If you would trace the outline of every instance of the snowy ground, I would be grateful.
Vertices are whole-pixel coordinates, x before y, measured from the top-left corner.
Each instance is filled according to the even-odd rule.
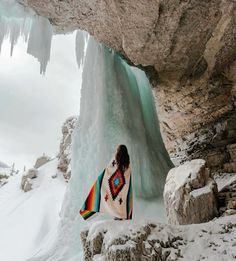
[[[152,219],[155,221],[142,221],[137,218],[133,221],[105,221],[93,222],[89,224],[88,233],[86,237],[87,242],[99,239],[99,233],[103,235],[102,241],[97,241],[103,245],[101,253],[94,256],[94,260],[105,260],[106,255],[112,255],[121,250],[126,251],[135,252],[135,246],[139,246],[139,238],[145,246],[144,252],[138,253],[138,257],[158,254],[164,256],[166,252],[175,260],[190,260],[195,261],[200,260],[225,261],[236,260],[236,215],[222,218],[203,224],[182,226],[172,226],[162,223],[157,223],[157,219]],[[45,248],[45,243],[55,235],[59,221],[59,213],[67,184],[64,180],[63,175],[59,174],[56,178],[52,178],[57,171],[57,161],[56,159],[39,168],[39,175],[34,181],[33,190],[26,193],[20,189],[21,178],[20,174],[9,177],[8,183],[0,188],[0,261],[26,261],[36,255],[38,250]],[[164,213],[162,202],[158,203],[159,215],[158,222],[164,222]],[[229,183],[236,176],[220,178],[219,182],[222,187]],[[136,212],[142,211],[136,207]]]
[[[10,177],[7,184],[0,188],[0,247],[1,245],[0,258],[1,261],[24,261],[33,255],[40,245],[48,235],[55,231],[59,221],[59,213],[64,195],[66,186],[66,184],[62,175],[58,175],[58,177],[53,179],[51,176],[56,174],[57,168],[57,160],[53,160],[40,168],[38,176],[34,181],[33,190],[26,193],[20,189],[21,176],[20,174]]]

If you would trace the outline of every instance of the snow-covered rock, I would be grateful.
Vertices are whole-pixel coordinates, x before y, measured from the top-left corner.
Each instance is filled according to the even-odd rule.
[[[8,178],[4,178],[0,177],[0,187],[1,187],[8,183]]]
[[[231,218],[227,217],[221,218],[207,223],[178,226],[163,224],[154,222],[140,221],[103,221],[92,223],[81,233],[81,237],[84,251],[84,260],[88,261],[97,260],[111,260],[122,261],[126,260],[141,261],[148,261],[166,260],[170,261],[179,260],[187,261],[191,260],[195,261],[200,260],[228,261],[236,259],[236,216],[232,216]]]
[[[32,168],[28,170],[26,174],[22,176],[21,185],[21,189],[25,192],[27,192],[31,190],[33,185],[33,181],[32,180],[36,178],[37,178],[38,173],[37,169],[33,168]]]
[[[0,162],[0,189],[3,185],[7,184],[9,176],[11,175],[12,172],[13,174],[13,169],[11,169],[8,165],[1,161]]]
[[[51,158],[45,155],[42,156],[39,157],[39,159],[38,157],[35,163],[34,168],[38,169],[38,168],[42,166],[51,160]]]
[[[63,175],[66,180],[69,180],[71,175],[71,168],[70,164],[71,160],[71,149],[72,135],[77,121],[77,117],[73,116],[71,117],[69,117],[64,123],[62,127],[62,137],[60,145],[60,149],[58,157],[59,157],[58,166],[58,168],[61,172],[62,170]]]
[[[196,159],[186,163],[178,167],[171,169],[168,173],[164,190],[164,199],[168,222],[171,224],[187,224],[200,223],[208,221],[212,219],[218,215],[217,204],[217,186],[214,180],[210,178],[210,174],[208,169],[206,167],[206,162],[200,159]]]
[[[220,215],[229,215],[236,214],[236,173],[222,173],[214,177],[218,187],[218,204]]]

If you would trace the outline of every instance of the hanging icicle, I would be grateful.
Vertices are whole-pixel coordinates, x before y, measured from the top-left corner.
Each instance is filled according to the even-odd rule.
[[[6,33],[5,34],[6,30],[6,27],[4,19],[0,16],[0,52],[1,54],[1,49],[4,38]]]
[[[40,65],[40,73],[45,75],[47,65],[50,59],[51,43],[53,34],[53,30],[51,25],[48,19],[39,16],[35,14],[30,10],[24,8],[20,5],[14,0],[1,0],[0,3],[0,51],[4,39],[9,37],[11,47],[10,50],[10,55],[13,56],[14,48],[20,36],[23,36],[25,41],[28,42],[27,52],[33,56],[39,61]]]
[[[41,74],[45,74],[47,65],[50,59],[51,42],[52,40],[53,32],[52,27],[48,19],[38,16],[34,18],[31,28],[29,36],[27,53],[28,53],[37,58],[40,63],[40,72]]]
[[[21,24],[20,24],[13,20],[12,22],[11,20],[11,25],[10,27],[11,29],[9,33],[10,33],[10,37],[9,35],[11,47],[10,55],[12,56],[14,47],[18,41],[20,34],[21,28]]]
[[[84,61],[85,55],[86,44],[89,36],[88,33],[80,30],[78,30],[76,34],[76,39],[75,43],[76,49],[76,58],[79,69],[82,65]]]

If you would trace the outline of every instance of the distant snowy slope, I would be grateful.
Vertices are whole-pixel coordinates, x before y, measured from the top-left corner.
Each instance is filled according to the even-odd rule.
[[[0,162],[0,168],[9,168],[9,166],[3,162],[1,160]]]
[[[57,170],[57,159],[52,161],[39,168],[39,173],[37,179],[35,179],[33,189],[27,193],[23,192],[20,188],[21,179],[22,175],[16,175],[9,178],[9,182],[0,189],[0,244],[1,248],[0,255],[0,260],[9,261],[24,261],[35,253],[41,242],[43,242],[47,235],[55,231],[59,221],[59,213],[64,195],[66,186],[63,176],[61,175],[53,179],[52,176],[56,174]]]

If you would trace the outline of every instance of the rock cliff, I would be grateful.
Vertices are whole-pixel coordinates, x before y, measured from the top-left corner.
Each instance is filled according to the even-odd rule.
[[[236,171],[235,163],[230,165],[230,170],[227,164],[236,161],[236,159],[230,160],[227,146],[236,142],[236,114],[235,110],[236,94],[235,74],[236,70],[236,2],[231,0],[152,0],[148,1],[142,0],[133,1],[129,0],[108,1],[102,0],[83,1],[39,0],[18,0],[23,4],[31,7],[39,14],[48,18],[58,33],[80,28],[87,31],[100,41],[119,52],[129,62],[145,70],[152,84],[164,140],[168,150],[178,163],[187,159],[200,158],[206,159],[210,166],[214,162],[218,163],[211,168],[223,169],[227,171]]]
[[[76,125],[77,121],[78,118],[74,116],[67,118],[66,120],[63,124],[62,129],[62,138],[60,144],[59,152],[58,157],[58,166],[57,168],[62,172],[64,177],[67,181],[70,179],[71,175],[71,163],[70,165],[71,159],[71,153],[72,139],[72,135]]]

